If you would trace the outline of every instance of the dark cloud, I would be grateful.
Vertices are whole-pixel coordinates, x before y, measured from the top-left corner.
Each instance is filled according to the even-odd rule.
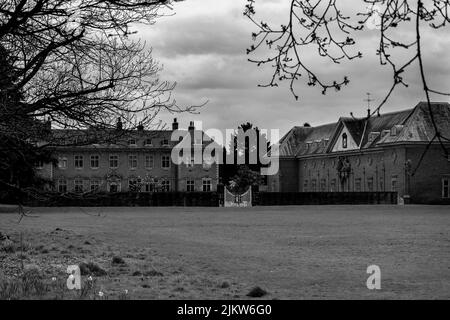
[[[310,65],[320,75],[328,79],[340,79],[345,75],[350,76],[350,85],[339,92],[330,91],[327,95],[322,95],[320,89],[307,87],[303,78],[296,83],[296,89],[300,96],[300,100],[296,102],[286,85],[276,88],[258,88],[257,85],[269,81],[272,70],[258,67],[248,62],[245,50],[252,43],[250,35],[256,29],[242,14],[246,1],[200,0],[188,0],[175,6],[176,15],[163,18],[155,25],[141,29],[139,34],[153,47],[154,56],[164,64],[163,78],[178,82],[178,86],[174,94],[179,103],[188,105],[197,104],[209,99],[208,105],[204,107],[200,115],[177,115],[184,124],[191,120],[203,120],[205,127],[232,128],[249,120],[262,128],[280,128],[282,135],[293,126],[309,122],[314,125],[335,121],[341,116],[348,116],[350,112],[363,116],[366,112],[365,98],[367,92],[371,92],[375,100],[374,104],[381,101],[392,83],[392,70],[387,66],[380,66],[376,52],[379,34],[375,30],[362,32],[357,36],[358,48],[365,54],[363,59],[336,65],[318,58],[314,51],[302,53]],[[428,30],[423,35],[427,72],[430,83],[442,90],[448,89],[450,65],[448,57],[450,39],[447,33]],[[399,88],[384,109],[385,112],[409,108],[425,98],[418,77],[418,70],[415,66],[404,76],[409,84],[409,88]],[[256,1],[258,12],[261,16],[280,23],[287,16],[286,5],[287,1]],[[404,38],[412,35],[413,30],[407,28],[398,32],[397,36]],[[400,61],[408,58],[408,52],[395,52]],[[172,115],[163,114],[163,119],[170,122]],[[441,97],[437,100],[448,100]]]

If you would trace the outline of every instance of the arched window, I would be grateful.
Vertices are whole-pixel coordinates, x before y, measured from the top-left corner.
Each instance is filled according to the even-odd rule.
[[[345,150],[347,148],[348,142],[348,138],[346,133],[345,132],[342,136],[342,146]]]

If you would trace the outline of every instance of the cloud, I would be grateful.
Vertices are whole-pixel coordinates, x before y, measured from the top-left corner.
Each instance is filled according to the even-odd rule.
[[[309,122],[314,125],[336,121],[341,116],[348,116],[351,111],[363,117],[366,113],[366,92],[371,92],[376,103],[381,102],[392,83],[392,70],[387,66],[381,66],[376,52],[379,34],[376,30],[360,32],[356,38],[358,45],[354,52],[362,51],[365,57],[337,65],[319,58],[315,50],[301,52],[309,66],[326,79],[339,80],[345,75],[350,77],[351,83],[339,92],[331,91],[322,96],[320,88],[307,87],[304,77],[294,84],[301,100],[295,101],[286,83],[277,88],[258,88],[258,84],[268,83],[271,76],[272,68],[260,68],[247,61],[246,48],[252,44],[251,33],[256,30],[254,25],[242,15],[246,1],[200,0],[188,0],[175,5],[176,15],[162,18],[153,26],[139,29],[139,35],[153,47],[153,54],[165,67],[160,77],[179,83],[173,95],[181,105],[195,105],[209,99],[208,105],[197,115],[176,115],[185,125],[191,120],[203,120],[205,127],[234,128],[248,120],[261,128],[280,128],[282,135],[293,126]],[[423,35],[424,58],[430,83],[442,90],[448,89],[450,65],[448,55],[450,40],[448,33],[427,28]],[[398,89],[384,109],[385,112],[414,107],[424,97],[416,66],[404,75],[410,86]],[[275,23],[281,23],[287,18],[287,0],[258,0],[256,4],[258,16]],[[408,26],[395,34],[403,39],[412,35],[414,31]],[[407,52],[395,52],[400,61],[407,59]],[[173,115],[161,114],[163,120],[170,122]],[[352,4],[345,3],[344,10],[350,10]]]

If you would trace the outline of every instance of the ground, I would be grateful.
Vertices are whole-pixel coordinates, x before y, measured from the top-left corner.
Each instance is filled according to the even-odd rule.
[[[12,281],[31,268],[36,268],[48,282],[56,276],[59,290],[66,291],[65,284],[67,266],[88,262],[94,262],[108,273],[104,276],[92,276],[95,283],[94,296],[101,291],[107,299],[124,298],[139,299],[245,299],[248,292],[258,286],[269,293],[262,299],[450,299],[450,206],[303,206],[299,207],[259,207],[246,209],[206,208],[33,208],[31,213],[39,217],[27,217],[17,224],[17,213],[0,213],[0,232],[9,235],[16,246],[14,250],[0,252],[0,277],[5,281]],[[372,264],[381,268],[381,290],[367,290],[367,268]],[[64,292],[54,298],[76,298],[78,293]],[[125,264],[112,264],[113,256],[121,257]],[[82,285],[90,284],[88,278],[84,275]],[[23,246],[19,246],[21,233]]]

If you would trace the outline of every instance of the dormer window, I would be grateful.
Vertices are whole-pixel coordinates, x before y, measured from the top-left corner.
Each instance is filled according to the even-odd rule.
[[[152,146],[152,139],[149,138],[145,140],[145,146]]]
[[[342,148],[345,149],[348,147],[348,137],[346,133],[345,132],[342,136]]]
[[[391,128],[390,133],[391,136],[396,136],[397,132],[397,128],[395,126]]]
[[[161,143],[163,147],[164,146],[169,146],[169,140],[167,139],[163,139]]]
[[[136,140],[137,139],[129,139],[128,141],[128,145],[131,146],[136,146],[137,145]]]

